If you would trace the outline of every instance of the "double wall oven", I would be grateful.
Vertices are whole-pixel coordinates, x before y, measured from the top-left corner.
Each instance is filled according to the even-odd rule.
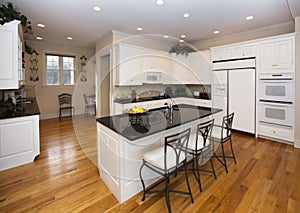
[[[262,122],[290,127],[294,126],[293,125],[294,119],[294,82],[293,73],[274,74],[264,73],[259,76],[259,104],[258,108],[259,116],[259,121]]]

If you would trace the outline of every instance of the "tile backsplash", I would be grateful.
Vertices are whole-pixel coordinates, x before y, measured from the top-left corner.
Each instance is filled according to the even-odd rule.
[[[128,86],[118,86],[114,88],[114,98],[131,98],[133,93],[136,93],[136,95],[142,98],[145,97],[151,97],[155,96],[164,95],[167,91],[169,92],[171,91],[173,96],[179,95],[182,96],[193,96],[193,95],[195,91],[201,93],[205,92],[206,93],[210,93],[211,89],[211,85],[186,85],[182,84],[178,85],[173,85],[153,84],[144,84],[146,85]]]
[[[15,98],[24,97],[35,97],[36,95],[36,86],[34,85],[25,85],[20,88],[21,89],[11,90],[0,90],[0,100],[7,101],[8,98],[11,97],[17,97]]]

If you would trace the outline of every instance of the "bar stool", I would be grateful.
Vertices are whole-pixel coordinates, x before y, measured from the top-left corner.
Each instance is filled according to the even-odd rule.
[[[161,146],[143,154],[143,162],[140,168],[139,174],[140,178],[143,188],[143,196],[142,201],[146,200],[145,199],[145,194],[150,194],[160,192],[164,193],[167,206],[169,212],[171,212],[171,207],[169,193],[170,192],[185,194],[189,195],[192,203],[194,202],[190,188],[187,172],[187,165],[186,167],[187,159],[187,150],[190,134],[191,128],[176,134],[165,137],[164,146]],[[173,189],[169,189],[170,180],[169,176],[174,173],[176,174],[178,168],[182,167],[183,165],[184,167],[188,191],[181,191]],[[160,175],[164,176],[164,178],[152,186],[145,190],[145,185],[142,176],[142,171],[145,166],[152,171]],[[153,189],[162,182],[166,183],[164,189],[160,190]]]
[[[197,127],[196,138],[194,143],[189,143],[188,149],[187,150],[189,154],[193,156],[192,163],[192,170],[197,181],[199,185],[200,192],[202,192],[202,188],[200,176],[200,171],[203,172],[208,172],[213,174],[215,179],[217,179],[217,177],[214,168],[213,162],[211,158],[213,155],[213,143],[209,142],[211,141],[211,137],[214,121],[214,119],[211,120],[197,125]],[[211,166],[211,170],[207,170],[201,169],[199,167],[199,157],[202,156],[201,160],[204,161],[203,159],[208,158],[210,162]]]
[[[236,165],[236,160],[232,145],[231,133],[232,131],[232,125],[234,116],[234,112],[229,115],[223,117],[222,126],[216,125],[215,124],[212,133],[212,138],[213,142],[222,144],[221,145],[222,151],[222,155],[218,155],[214,154],[213,158],[214,156],[225,168],[227,174],[228,172],[228,168],[226,159],[229,158],[233,158],[233,159]],[[224,144],[229,141],[231,151],[231,155],[225,155]]]

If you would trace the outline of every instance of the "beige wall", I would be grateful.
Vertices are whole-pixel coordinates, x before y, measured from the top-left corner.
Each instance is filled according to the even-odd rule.
[[[106,48],[106,47],[111,45],[113,42],[113,34],[111,30],[110,32],[109,32],[102,36],[98,39],[97,40],[95,43],[95,49],[96,53],[97,53],[104,48]]]
[[[299,147],[300,149],[300,59],[300,16],[299,16],[295,18],[295,30],[296,34],[295,41],[295,49],[296,53],[295,58],[295,68],[296,71],[295,76],[295,92],[295,109],[296,107],[295,114],[295,145]]]
[[[40,80],[35,82],[29,81],[30,71],[30,55],[25,53],[25,74],[26,72],[25,80],[27,85],[35,85],[36,96],[39,107],[41,113],[40,117],[43,119],[58,117],[59,110],[58,99],[58,94],[65,92],[73,94],[76,87],[77,92],[75,97],[73,95],[73,103],[75,107],[75,114],[82,114],[84,111],[84,107],[82,93],[79,95],[82,97],[79,97],[78,92],[82,89],[89,92],[93,93],[92,89],[94,85],[93,63],[89,60],[90,65],[89,66],[88,77],[88,81],[83,83],[83,82],[76,83],[76,86],[44,86],[43,81],[45,76],[44,73],[44,59],[43,54],[45,51],[49,51],[64,54],[68,54],[75,55],[78,59],[84,54],[90,60],[94,55],[95,49],[88,49],[72,47],[69,46],[55,45],[39,42],[34,42],[28,41],[29,45],[33,48],[39,53],[38,60],[38,71]],[[76,81],[78,80],[78,76],[81,69],[80,60],[77,60],[76,69]]]

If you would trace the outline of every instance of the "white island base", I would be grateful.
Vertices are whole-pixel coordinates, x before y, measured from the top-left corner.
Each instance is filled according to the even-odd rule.
[[[120,203],[125,201],[143,190],[139,175],[139,170],[142,163],[142,154],[164,144],[164,139],[167,135],[171,135],[177,133],[191,127],[191,132],[190,141],[194,141],[197,124],[206,121],[211,117],[205,117],[161,132],[132,141],[129,140],[115,132],[98,122],[97,124],[98,138],[98,165],[100,176],[105,183],[109,188]],[[162,178],[145,167],[142,174],[146,187],[157,181],[157,180]]]

